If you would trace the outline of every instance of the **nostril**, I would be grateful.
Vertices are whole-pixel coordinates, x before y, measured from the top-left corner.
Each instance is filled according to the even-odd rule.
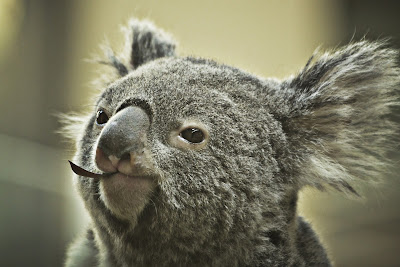
[[[129,152],[126,152],[121,156],[120,161],[126,160],[130,161],[130,158],[131,156]]]
[[[110,159],[110,157],[105,154],[102,149],[98,148],[96,150],[95,158],[95,162],[98,168],[103,171],[106,172],[114,172],[117,170],[113,163]],[[117,163],[118,165],[118,162]]]
[[[117,168],[120,160],[120,158],[119,158],[114,155],[111,155],[108,157],[114,167]]]

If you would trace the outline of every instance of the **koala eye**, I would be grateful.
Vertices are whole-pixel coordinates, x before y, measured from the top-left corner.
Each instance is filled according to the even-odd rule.
[[[97,111],[96,124],[98,125],[102,125],[106,123],[109,119],[109,118],[105,111],[101,110],[99,110]]]
[[[200,129],[196,128],[187,128],[180,132],[180,137],[184,139],[190,143],[197,144],[198,144],[204,141],[205,137],[205,135]]]
[[[210,137],[208,130],[208,128],[199,121],[195,120],[186,120],[181,122],[180,121],[180,126],[176,128],[169,133],[169,137],[168,141],[171,146],[185,150],[200,150],[206,147],[209,141]]]

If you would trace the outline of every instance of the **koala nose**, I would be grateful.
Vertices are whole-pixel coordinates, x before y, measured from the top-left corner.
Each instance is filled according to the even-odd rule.
[[[104,127],[100,135],[96,152],[96,162],[99,168],[104,170],[105,160],[109,162],[116,169],[119,161],[126,160],[131,161],[131,153],[140,153],[143,151],[146,141],[146,134],[150,124],[150,121],[148,116],[144,110],[138,107],[130,106],[123,109],[113,116],[110,119]]]

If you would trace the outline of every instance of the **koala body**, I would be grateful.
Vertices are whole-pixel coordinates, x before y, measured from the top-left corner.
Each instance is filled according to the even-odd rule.
[[[399,71],[395,64],[397,53],[380,43],[359,42],[330,53],[315,55],[297,75],[282,81],[260,78],[235,68],[204,59],[176,56],[174,42],[169,35],[145,21],[131,20],[127,28],[127,47],[120,57],[110,53],[108,64],[114,67],[116,75],[106,82],[92,113],[80,118],[71,118],[66,130],[67,136],[73,133],[78,148],[74,161],[88,171],[104,175],[99,180],[79,175],[73,178],[92,220],[87,232],[69,247],[66,266],[330,266],[330,262],[324,249],[308,223],[296,213],[297,192],[304,186],[313,186],[322,190],[328,187],[350,194],[358,194],[350,183],[357,180],[377,181],[389,163],[385,155],[396,132],[396,126],[388,118],[391,106],[398,104],[396,94],[399,83]]]

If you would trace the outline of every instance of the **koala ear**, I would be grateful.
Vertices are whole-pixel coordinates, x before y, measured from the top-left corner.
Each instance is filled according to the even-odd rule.
[[[350,182],[359,179],[374,182],[385,172],[390,164],[385,154],[397,145],[399,141],[394,139],[398,133],[397,125],[389,119],[394,115],[390,108],[399,105],[398,92],[400,81],[400,71],[396,66],[397,52],[385,47],[385,43],[361,41],[332,52],[313,56],[297,76],[293,77],[282,83],[280,93],[285,98],[280,100],[285,107],[281,116],[283,127],[288,136],[291,146],[291,156],[296,162],[301,174],[301,184],[306,185],[311,185],[321,189],[327,184],[341,191],[357,194]]]
[[[175,42],[170,35],[166,33],[162,30],[155,27],[152,22],[144,20],[140,21],[136,19],[131,19],[128,24],[128,25],[122,28],[126,38],[125,47],[121,55],[116,56],[112,50],[108,48],[105,49],[109,61],[105,62],[101,60],[101,63],[113,66],[118,72],[119,76],[124,76],[141,65],[158,58],[174,56],[175,54]]]

